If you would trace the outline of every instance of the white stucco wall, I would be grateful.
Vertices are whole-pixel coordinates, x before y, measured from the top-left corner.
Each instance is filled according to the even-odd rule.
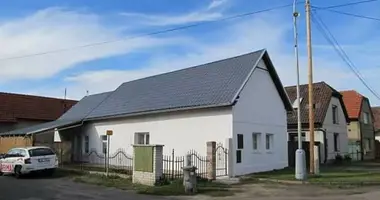
[[[334,151],[334,133],[339,133],[339,152],[343,155],[347,153],[348,153],[348,143],[347,124],[344,113],[342,107],[338,98],[332,96],[329,107],[327,111],[325,119],[323,124],[323,128],[326,129],[327,146],[328,150],[327,157],[328,160],[335,159],[335,156],[337,152]],[[333,120],[332,105],[336,105],[338,106],[339,118],[339,124],[333,124]]]
[[[256,69],[255,70],[240,94],[237,104],[233,108],[233,135],[234,175],[241,175],[249,173],[265,171],[283,168],[288,166],[287,143],[287,127],[286,110],[278,92],[269,74],[266,70]],[[242,163],[236,163],[237,134],[244,134],[244,147],[242,150]],[[274,135],[274,149],[266,150],[265,134],[269,133]],[[258,150],[253,150],[253,142],[252,135],[255,131],[261,134]],[[260,61],[259,66],[262,68],[266,68],[264,63]]]
[[[195,110],[191,111],[175,112],[130,118],[95,122],[91,122],[86,125],[83,134],[89,136],[90,149],[96,149],[98,153],[102,151],[101,135],[105,134],[107,130],[113,130],[113,134],[111,137],[110,154],[114,153],[120,148],[124,150],[131,156],[133,152],[132,145],[134,142],[134,136],[136,132],[149,132],[150,140],[150,144],[160,144],[164,145],[163,150],[164,155],[171,155],[174,148],[176,156],[184,156],[189,150],[193,149],[203,156],[206,156],[206,141],[213,141],[225,143],[226,138],[232,137],[232,107],[228,108],[222,108]]]

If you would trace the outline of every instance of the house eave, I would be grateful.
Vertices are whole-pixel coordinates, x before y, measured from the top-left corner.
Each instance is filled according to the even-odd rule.
[[[179,108],[167,109],[150,111],[133,113],[124,114],[112,115],[99,117],[87,118],[83,120],[85,121],[95,121],[106,120],[123,118],[130,117],[134,117],[146,115],[159,114],[175,112],[182,111],[198,110],[202,109],[215,108],[232,107],[236,102],[235,100],[234,102],[216,105],[199,106],[195,107],[189,107]]]

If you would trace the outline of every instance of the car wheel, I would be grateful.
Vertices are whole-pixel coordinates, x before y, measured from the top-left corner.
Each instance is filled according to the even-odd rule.
[[[14,174],[16,178],[21,178],[21,174],[22,176],[21,171],[21,166],[17,165],[19,166],[15,166],[14,170]]]

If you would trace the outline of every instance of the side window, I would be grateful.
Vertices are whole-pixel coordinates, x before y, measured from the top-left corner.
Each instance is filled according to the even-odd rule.
[[[84,138],[84,144],[85,150],[84,148],[85,153],[89,153],[89,137],[87,134]]]
[[[102,150],[103,154],[106,154],[107,152],[107,135],[103,135],[101,136],[102,142]]]
[[[135,144],[143,144],[147,145],[150,144],[150,137],[148,132],[144,132],[146,133],[135,133]]]
[[[7,153],[7,155],[11,156],[15,155],[16,151],[16,149],[10,149]]]

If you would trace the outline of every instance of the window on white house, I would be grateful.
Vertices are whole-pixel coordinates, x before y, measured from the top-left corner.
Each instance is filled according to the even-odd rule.
[[[140,133],[135,133],[135,144],[139,144],[148,145],[150,142],[150,137],[148,132],[144,132]]]
[[[103,154],[106,154],[107,152],[107,135],[103,135],[101,136],[102,144],[102,150]]]
[[[334,133],[334,151],[337,152],[339,151],[339,133]]]
[[[274,141],[274,135],[272,134],[268,134],[267,132],[266,137],[266,150],[271,150],[273,149]]]
[[[369,113],[367,112],[363,112],[363,120],[364,124],[368,124],[369,122]]]
[[[366,151],[371,151],[371,139],[366,138],[365,140],[364,147]]]
[[[333,124],[337,124],[339,123],[338,108],[336,105],[332,105],[332,110]]]
[[[243,149],[244,147],[244,139],[243,134],[237,134],[237,149]]]
[[[252,133],[252,140],[253,150],[258,150],[260,148],[261,134],[262,133]]]
[[[89,136],[86,135],[84,138],[84,147],[85,153],[89,153]]]

